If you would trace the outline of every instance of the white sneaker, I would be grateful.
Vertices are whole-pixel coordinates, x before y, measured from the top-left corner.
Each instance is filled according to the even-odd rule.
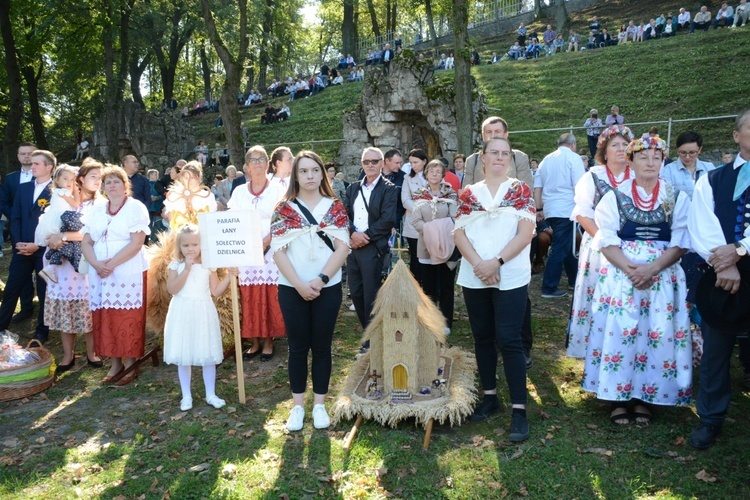
[[[353,303],[350,307],[349,305],[349,311],[355,312],[356,310],[356,309],[354,305]]]
[[[324,429],[329,428],[331,424],[330,419],[325,408],[324,404],[316,404],[313,409],[313,413],[314,427],[317,429]]]
[[[451,330],[448,326],[444,327],[444,334],[445,336],[449,336],[451,334]]]
[[[192,398],[184,398],[181,400],[180,409],[182,411],[187,411],[193,408],[193,402]]]
[[[286,425],[287,430],[292,431],[292,432],[301,430],[303,426],[305,412],[303,406],[295,405],[292,410]]]
[[[207,403],[217,409],[219,409],[226,405],[226,401],[222,399],[215,395],[206,400]]]

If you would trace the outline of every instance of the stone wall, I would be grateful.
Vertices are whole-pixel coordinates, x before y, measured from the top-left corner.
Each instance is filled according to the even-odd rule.
[[[432,79],[434,72],[431,61],[419,62],[414,60],[412,51],[406,49],[391,64],[391,71],[387,77],[383,75],[381,66],[368,68],[361,100],[356,109],[343,116],[344,142],[341,147],[336,161],[349,180],[356,179],[359,171],[362,151],[365,147],[374,146],[384,151],[394,148],[399,149],[404,155],[414,148],[423,148],[430,159],[443,156],[451,161],[457,150],[455,106],[452,80],[449,84],[440,84]],[[474,143],[479,142],[481,119],[486,107],[484,98],[475,87],[473,137]]]
[[[158,113],[151,113],[132,101],[124,101],[118,116],[120,135],[117,145],[106,144],[105,121],[114,117],[103,115],[96,120],[92,136],[92,156],[96,158],[107,158],[111,147],[115,147],[117,151],[115,157],[120,158],[129,154],[135,155],[139,160],[143,168],[158,168],[161,172],[166,167],[174,164],[178,159],[183,158],[194,149],[196,143],[192,127],[181,116],[179,110],[169,110]]]

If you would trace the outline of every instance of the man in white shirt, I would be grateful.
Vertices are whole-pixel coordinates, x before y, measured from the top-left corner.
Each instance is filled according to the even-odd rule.
[[[714,22],[714,30],[721,26],[727,27],[732,26],[734,19],[734,11],[732,7],[728,5],[725,1],[716,15]]]
[[[365,176],[361,180],[351,183],[347,190],[346,205],[350,223],[350,245],[352,250],[347,259],[348,282],[352,300],[361,325],[364,330],[370,322],[372,310],[377,293],[380,288],[383,259],[389,252],[388,243],[396,219],[398,190],[391,182],[381,176],[384,154],[377,148],[369,147],[364,149],[361,161]],[[366,343],[362,348],[364,353],[370,346]]]
[[[698,308],[701,314],[704,343],[700,369],[700,389],[695,402],[701,425],[690,435],[689,442],[694,448],[703,449],[710,448],[721,431],[731,400],[730,360],[737,335],[750,333],[750,314],[747,309],[750,297],[750,212],[750,109],[744,109],[736,118],[733,137],[741,150],[733,162],[711,171],[696,182],[688,220],[688,228],[693,249],[711,266],[698,287]]]
[[[8,174],[5,178],[0,191],[0,210],[7,220],[7,225],[5,230],[10,238],[10,226],[11,212],[18,187],[22,184],[30,182],[34,179],[31,168],[32,158],[32,154],[37,148],[33,143],[25,142],[18,146],[17,154],[18,160],[21,166],[20,170]],[[34,289],[33,282],[30,278],[20,293],[21,311],[13,317],[12,322],[17,323],[23,321],[32,316],[34,307],[33,302]],[[11,237],[11,244],[15,246],[15,243]]]
[[[685,10],[684,8],[680,8],[678,17],[677,18],[677,31],[684,30],[689,30],[691,23],[691,16],[690,12]]]
[[[552,245],[543,277],[542,290],[542,298],[554,298],[567,296],[567,292],[558,288],[563,269],[565,270],[570,288],[574,286],[577,273],[577,260],[573,252],[573,223],[570,219],[575,204],[574,199],[575,185],[586,172],[583,163],[576,151],[576,138],[572,133],[565,133],[558,138],[558,149],[543,159],[534,180],[534,195],[538,220],[544,218],[553,230]]]
[[[711,13],[706,6],[702,6],[699,12],[695,16],[690,29],[690,33],[694,33],[695,28],[702,29],[707,32],[711,24]]]

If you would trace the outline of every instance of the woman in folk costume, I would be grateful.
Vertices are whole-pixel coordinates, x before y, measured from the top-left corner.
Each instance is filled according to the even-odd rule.
[[[613,402],[609,419],[618,426],[630,423],[629,410],[637,423],[647,424],[651,418],[650,405],[689,405],[692,400],[692,348],[686,299],[686,282],[684,272],[677,262],[691,244],[687,229],[689,198],[684,192],[677,192],[659,176],[666,144],[658,136],[639,139],[630,143],[627,150],[634,176],[606,194],[597,206],[594,218],[598,231],[590,245],[602,253],[599,277],[592,299],[592,317],[585,362],[582,386],[602,400]]]
[[[584,230],[579,253],[577,277],[568,326],[567,347],[567,356],[578,358],[585,358],[591,318],[591,302],[596,284],[599,278],[598,272],[601,261],[601,251],[591,248],[591,242],[598,231],[594,218],[594,211],[604,195],[633,176],[626,154],[626,150],[633,137],[629,128],[621,125],[614,125],[604,130],[598,138],[595,159],[595,165],[580,179],[575,188],[575,207],[571,215],[571,219],[578,222]]]
[[[275,207],[285,192],[278,183],[270,181],[267,175],[269,164],[269,158],[263,146],[252,146],[245,155],[246,163],[244,167],[247,183],[235,189],[228,204],[229,210],[248,210],[257,211],[260,216],[264,251],[264,265],[241,267],[239,278],[242,312],[241,336],[246,339],[251,339],[251,346],[246,355],[247,360],[259,355],[262,361],[269,361],[275,354],[273,338],[286,336],[286,329],[279,304],[277,284],[279,277],[279,271],[269,251],[271,241],[270,226]]]
[[[168,267],[174,256],[174,231],[187,223],[198,224],[197,213],[217,211],[217,203],[213,194],[202,182],[203,169],[198,161],[190,161],[182,168],[165,195],[163,215],[169,223],[170,231],[160,234],[158,244],[148,247],[149,263],[147,301],[147,325],[154,332],[163,332],[171,296],[166,289]],[[229,298],[223,297],[217,303],[223,332],[231,332],[231,308]],[[226,301],[226,306],[220,303]]]

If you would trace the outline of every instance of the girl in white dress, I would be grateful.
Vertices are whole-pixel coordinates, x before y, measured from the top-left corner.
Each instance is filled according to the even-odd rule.
[[[200,236],[196,225],[186,224],[176,231],[175,242],[175,260],[168,266],[167,291],[174,296],[170,303],[164,330],[164,363],[178,365],[178,374],[182,391],[181,410],[186,411],[192,409],[191,382],[191,365],[202,366],[206,397],[206,402],[218,409],[225,406],[226,402],[215,394],[216,367],[223,359],[223,353],[218,313],[210,295],[219,296],[227,289],[232,276],[238,274],[236,269],[231,270],[228,276],[220,282],[215,270],[207,269],[201,266]]]

